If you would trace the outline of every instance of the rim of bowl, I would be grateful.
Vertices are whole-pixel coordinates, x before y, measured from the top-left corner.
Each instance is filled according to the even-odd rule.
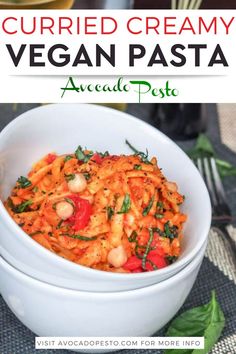
[[[199,265],[201,264],[204,256],[207,243],[206,240],[203,246],[197,256],[187,265],[177,273],[171,277],[162,281],[162,282],[155,284],[136,289],[130,290],[110,292],[98,292],[84,291],[66,288],[64,287],[56,286],[34,278],[22,272],[11,265],[0,255],[0,267],[3,267],[7,272],[13,274],[20,282],[22,278],[23,281],[30,285],[31,284],[34,286],[44,288],[56,293],[56,294],[60,291],[74,296],[79,295],[87,299],[88,297],[93,298],[111,298],[111,299],[119,297],[119,298],[123,295],[126,297],[131,297],[137,293],[139,295],[144,295],[150,292],[155,292],[159,289],[163,289],[167,286],[172,286],[186,277],[190,273]]]
[[[11,217],[4,206],[2,200],[0,200],[0,213],[9,227],[13,231],[20,234],[20,241],[27,244],[31,247],[44,258],[51,258],[54,262],[64,266],[70,270],[77,271],[81,270],[86,273],[100,274],[106,279],[127,279],[127,277],[131,277],[134,279],[150,278],[154,276],[163,275],[189,263],[198,253],[207,239],[211,223],[211,205],[208,191],[200,173],[187,155],[176,143],[163,133],[156,128],[138,118],[124,112],[118,111],[112,108],[103,106],[98,106],[91,104],[68,104],[62,103],[60,104],[52,104],[31,109],[21,114],[8,124],[0,133],[0,143],[3,136],[7,135],[9,131],[20,123],[29,119],[28,115],[36,110],[47,110],[48,108],[52,108],[59,105],[68,106],[69,105],[78,107],[81,105],[88,106],[90,109],[104,111],[112,111],[113,115],[109,116],[113,119],[116,119],[116,116],[122,116],[129,120],[137,123],[149,128],[170,143],[183,154],[185,154],[187,159],[191,162],[193,167],[197,173],[201,181],[203,194],[205,192],[206,201],[205,205],[206,211],[202,229],[202,233],[206,237],[202,237],[195,247],[187,255],[164,268],[149,272],[137,273],[120,273],[108,272],[91,268],[77,264],[61,257],[48,250],[29,237],[29,235],[23,231]],[[35,119],[31,117],[30,119]]]

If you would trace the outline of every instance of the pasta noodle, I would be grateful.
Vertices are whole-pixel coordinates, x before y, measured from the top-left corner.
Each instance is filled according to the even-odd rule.
[[[52,152],[33,165],[27,177],[21,176],[17,181],[9,197],[5,202],[5,206],[13,219],[30,237],[44,247],[56,254],[78,264],[99,270],[126,273],[151,271],[165,267],[177,259],[181,250],[181,240],[183,236],[183,225],[187,217],[179,209],[185,198],[178,192],[177,184],[167,180],[158,166],[155,156],[150,161],[147,154],[138,151],[127,142],[134,151],[134,155],[111,155],[107,152],[103,154],[83,149],[79,146],[75,153],[67,155],[57,155]]]

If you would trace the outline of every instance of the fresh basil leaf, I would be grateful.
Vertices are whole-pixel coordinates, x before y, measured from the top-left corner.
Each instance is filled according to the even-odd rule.
[[[217,159],[216,158],[216,162],[219,173],[221,177],[234,176],[236,176],[236,166],[234,166],[228,162],[223,160]]]
[[[114,209],[110,206],[109,206],[105,209],[107,210],[107,214],[108,220],[112,220],[111,219],[114,214]]]
[[[91,178],[91,174],[87,172],[84,172],[83,174],[86,180],[89,180]]]
[[[137,164],[134,165],[134,170],[142,170],[142,166]]]
[[[72,156],[68,155],[64,158],[64,162],[66,162],[72,159]]]
[[[83,153],[85,152],[83,151],[81,146],[78,146],[77,150],[75,151],[75,155],[78,160],[82,162],[86,163],[90,160],[93,155],[93,152],[91,152],[87,154]]]
[[[68,182],[75,179],[75,174],[65,174],[65,178],[67,182]]]
[[[74,203],[71,199],[66,197],[65,200],[66,202],[70,204],[74,207],[75,207]]]
[[[27,211],[28,211],[28,207],[33,204],[32,200],[27,200],[27,201],[20,203],[22,204],[14,205],[12,208],[12,210],[16,213],[21,213]]]
[[[74,239],[78,239],[84,241],[92,241],[97,239],[97,236],[88,237],[79,235],[72,235],[68,234],[64,234],[62,235],[70,237]]]
[[[128,140],[125,140],[125,142],[134,153],[135,156],[139,156],[142,162],[146,163],[147,164],[151,164],[151,163],[148,158],[148,150],[146,150],[146,153],[139,151],[133,146],[132,146]]]
[[[131,235],[128,237],[128,241],[131,242],[137,242],[137,239],[138,235],[136,231],[132,231]]]
[[[154,199],[154,195],[150,200],[147,206],[148,207],[145,207],[142,213],[143,216],[147,216],[149,213],[153,205]]]
[[[208,304],[194,308],[185,312],[172,321],[170,326],[167,331],[166,336],[171,337],[185,337],[189,336],[191,337],[204,336],[205,340],[205,348],[200,350],[201,349],[169,349],[165,350],[164,354],[207,354],[212,349],[214,345],[218,340],[220,336],[225,325],[225,320],[224,315],[221,309],[219,304],[216,299],[215,291],[212,291],[212,295],[211,300]]]
[[[218,159],[211,143],[207,136],[204,134],[200,134],[193,149],[189,150],[187,153],[191,159],[195,160],[199,158],[210,157],[214,157],[216,161],[216,163],[219,173],[222,178],[229,176],[236,176],[236,166],[235,166],[228,162],[224,160]]]
[[[213,146],[208,138],[205,134],[200,134],[198,137],[195,145],[194,148],[188,151],[188,156],[189,154],[190,158],[195,159],[203,157],[213,157],[215,154]]]
[[[157,213],[153,216],[157,219],[162,219],[164,215],[162,214]]]
[[[129,209],[130,211],[131,204],[131,200],[129,194],[126,193],[125,195],[121,209],[118,213],[118,214],[127,213],[128,213]]]
[[[177,237],[178,237],[178,228],[175,226],[170,226],[169,221],[167,221],[164,225],[164,231],[165,237],[166,237],[172,240]]]
[[[149,230],[149,239],[143,256],[142,261],[142,267],[145,271],[146,269],[146,265],[148,253],[150,252],[151,245],[154,237],[154,233],[152,229],[150,227]]]
[[[100,152],[96,152],[101,156],[99,157],[103,157],[102,158],[110,156],[109,152],[107,151],[103,152],[105,153]]]
[[[60,229],[61,228],[62,224],[64,221],[65,220],[61,219],[56,227],[56,229]]]
[[[20,176],[17,181],[19,185],[20,188],[24,189],[32,185],[31,181],[27,178],[23,176]]]
[[[166,258],[169,264],[171,264],[175,262],[178,258],[177,256],[166,256]]]
[[[162,212],[163,210],[163,206],[164,208],[163,202],[159,201],[157,203],[157,208],[161,210]]]

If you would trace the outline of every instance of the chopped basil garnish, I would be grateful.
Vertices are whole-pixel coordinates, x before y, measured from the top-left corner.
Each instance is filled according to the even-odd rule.
[[[74,204],[73,201],[69,198],[65,198],[65,201],[72,205],[74,208]]]
[[[128,236],[128,241],[131,242],[136,242],[137,241],[137,237],[138,235],[136,231],[133,231],[129,237]]]
[[[65,178],[67,182],[68,182],[75,179],[75,174],[70,174],[66,175],[65,173]]]
[[[134,165],[134,170],[142,170],[142,166],[137,164]]]
[[[177,256],[167,256],[166,258],[169,263],[170,264],[174,263],[178,258]]]
[[[90,173],[86,172],[83,173],[83,174],[86,180],[89,180],[91,177]]]
[[[125,195],[121,209],[118,213],[119,214],[128,213],[129,209],[130,211],[131,204],[131,200],[129,194],[126,193]]]
[[[16,213],[21,213],[27,211],[28,211],[28,207],[33,204],[32,200],[27,200],[27,201],[20,203],[22,204],[15,205],[13,204],[12,210]]]
[[[108,220],[112,220],[111,219],[114,214],[114,209],[110,206],[109,206],[105,209],[107,210],[107,214]]]
[[[169,225],[169,221],[165,223],[164,228],[165,237],[166,237],[172,240],[173,239],[177,237],[178,237],[178,228],[175,226],[171,226]]]
[[[81,146],[78,146],[77,150],[75,152],[76,157],[78,160],[83,162],[86,163],[90,160],[94,153],[92,152],[91,152],[87,154],[84,153]]]
[[[148,150],[146,150],[146,153],[139,151],[133,146],[130,144],[128,140],[125,140],[125,142],[130,148],[134,153],[135,156],[139,156],[141,160],[141,161],[147,164],[151,164],[151,163],[148,159]]]
[[[164,204],[163,206],[163,202],[159,201],[157,203],[157,208],[161,210],[163,210]]]
[[[157,214],[154,215],[156,219],[162,219],[164,215],[162,214],[155,213]]]
[[[64,158],[64,162],[66,162],[72,159],[72,156],[68,155]]]
[[[36,186],[31,190],[35,193],[38,192],[39,188]]]
[[[60,220],[60,221],[56,227],[56,229],[60,229],[64,220]]]
[[[165,237],[170,239],[171,240],[172,240],[177,237],[178,237],[178,230],[177,226],[170,226],[169,221],[165,223],[164,227],[164,231],[162,231],[158,228],[152,228],[153,232],[157,232],[161,237]]]
[[[147,244],[146,249],[143,256],[142,263],[142,267],[145,271],[146,267],[146,263],[148,254],[150,251],[151,245],[154,237],[154,233],[152,229],[150,227],[149,230],[149,240]]]
[[[110,155],[108,151],[103,152],[105,153],[97,152],[100,156],[100,157],[104,158],[105,157],[110,156]]]
[[[145,216],[147,216],[149,213],[153,205],[154,199],[154,195],[150,200],[146,208],[144,208],[142,215]]]
[[[17,181],[19,185],[19,187],[24,189],[32,185],[31,181],[27,178],[23,176],[19,177]]]
[[[70,237],[74,239],[78,239],[84,241],[92,241],[97,239],[97,236],[88,237],[79,235],[72,235],[68,234],[64,234],[62,235]]]

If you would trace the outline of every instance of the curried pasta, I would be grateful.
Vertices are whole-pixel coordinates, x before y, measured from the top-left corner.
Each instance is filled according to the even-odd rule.
[[[185,198],[178,192],[176,183],[167,181],[158,165],[155,156],[150,161],[147,153],[137,151],[127,140],[126,142],[133,151],[133,155],[111,155],[107,152],[103,153],[95,152],[78,147],[74,154],[63,155],[49,154],[33,165],[27,177],[19,177],[5,205],[10,215],[21,228],[34,240],[44,247],[58,255],[78,264],[96,269],[105,271],[129,273],[151,271],[165,267],[175,261],[179,257],[183,225],[186,220],[186,215],[180,212],[180,206]]]

